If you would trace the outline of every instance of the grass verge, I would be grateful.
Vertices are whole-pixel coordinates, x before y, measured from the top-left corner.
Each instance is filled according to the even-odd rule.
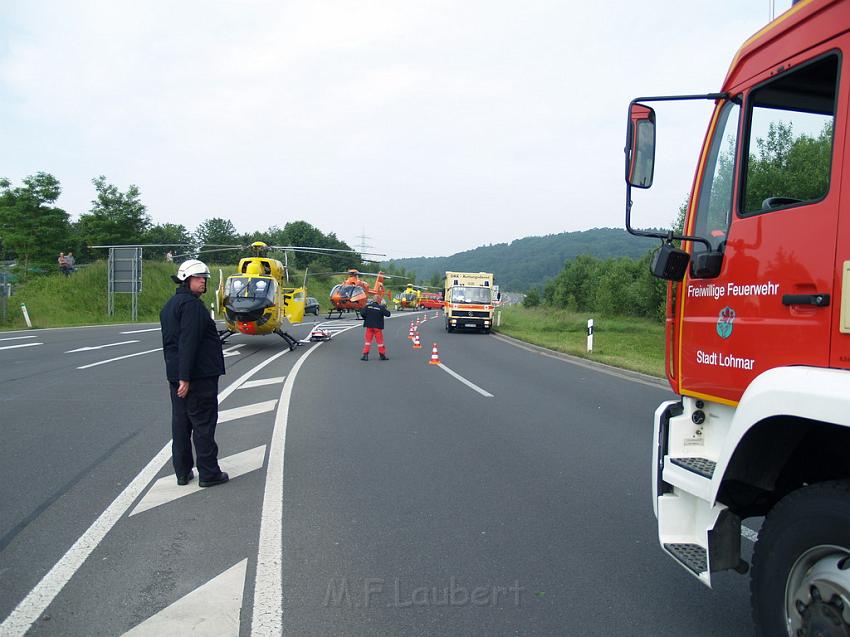
[[[115,294],[115,314],[110,317],[107,313],[107,265],[105,261],[98,261],[81,268],[68,277],[56,273],[34,276],[16,287],[15,294],[8,299],[7,320],[0,323],[0,330],[27,329],[20,305],[25,304],[34,328],[60,327],[131,322],[131,294]],[[139,296],[138,322],[158,322],[160,310],[170,296],[174,294],[175,286],[169,276],[175,272],[176,265],[158,261],[145,261],[143,265],[142,290]],[[317,297],[323,311],[328,311],[331,282],[318,279],[310,279],[307,295]],[[224,265],[211,265],[212,276],[208,291],[202,298],[207,306],[215,301],[214,290],[218,284],[220,268],[225,277],[236,270],[232,263]],[[303,273],[291,272],[292,288],[303,283]]]
[[[525,308],[521,306],[506,306],[501,309],[501,325],[496,331],[523,341],[568,354],[626,369],[637,371],[659,377],[664,377],[665,342],[663,325],[647,319],[627,317],[594,317],[594,333],[593,352],[587,352],[587,321],[591,316],[562,310],[554,310],[547,308]]]

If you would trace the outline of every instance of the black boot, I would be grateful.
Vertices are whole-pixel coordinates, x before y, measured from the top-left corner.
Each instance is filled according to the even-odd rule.
[[[386,361],[384,360],[389,360],[389,359],[385,354],[381,353],[379,355],[381,360]]]
[[[368,361],[368,354],[363,354],[360,360],[364,361]]]

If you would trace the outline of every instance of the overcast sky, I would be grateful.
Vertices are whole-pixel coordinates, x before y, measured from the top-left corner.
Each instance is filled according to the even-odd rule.
[[[122,190],[136,183],[155,223],[182,223],[192,230],[205,218],[225,217],[244,233],[301,218],[357,247],[364,232],[373,251],[394,257],[437,256],[524,237],[624,224],[623,150],[627,102],[635,96],[718,91],[737,47],[770,20],[771,0],[604,2],[470,0],[286,1],[133,1],[67,2],[6,0],[0,19],[0,173],[18,185],[23,177],[43,170],[59,178],[64,192],[57,203],[75,218],[89,210],[94,194],[91,178],[101,174]],[[658,154],[654,189],[636,193],[633,222],[639,226],[669,226],[689,189],[708,114],[706,104],[658,107]],[[774,0],[776,16],[790,7],[790,0]]]

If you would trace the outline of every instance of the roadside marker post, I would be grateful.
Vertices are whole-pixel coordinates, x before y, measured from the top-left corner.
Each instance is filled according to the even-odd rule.
[[[587,323],[587,351],[592,353],[593,349],[593,327],[594,323],[593,319],[589,319]]]
[[[21,308],[23,315],[24,318],[28,328],[32,328],[32,324],[26,307],[24,303],[21,303]]]

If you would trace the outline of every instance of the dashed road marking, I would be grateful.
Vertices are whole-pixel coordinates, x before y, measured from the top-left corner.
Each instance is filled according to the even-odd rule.
[[[460,375],[455,372],[443,364],[441,363],[436,366],[442,369],[449,374],[455,378],[483,396],[488,397],[494,397],[493,395]]]
[[[132,334],[150,332],[156,331],[160,331],[162,329],[158,327],[156,328],[141,329],[137,330],[126,331],[118,332],[121,334]]]
[[[193,494],[203,489],[199,484],[199,478],[196,471],[195,479],[187,485],[179,486],[174,475],[169,475],[157,480],[129,515],[132,516],[186,496]],[[220,468],[232,479],[262,468],[265,456],[266,444],[262,446],[219,459]]]
[[[226,410],[219,411],[218,420],[219,424],[245,417],[273,411],[277,403],[277,399],[253,404]]]
[[[162,635],[181,635],[188,634],[232,636],[237,637],[239,633],[239,624],[247,565],[247,558],[240,562],[125,633],[122,637],[158,637]]]
[[[245,345],[245,343],[241,343],[224,349],[222,351],[224,357],[229,357],[234,356],[241,355],[241,352],[235,350]]]
[[[0,350],[14,349],[19,348],[36,346],[43,345],[43,343],[39,342],[37,343],[30,343],[20,344],[5,346],[0,347]]]
[[[14,337],[4,338],[0,338],[0,341],[4,341],[19,340],[36,338],[36,336],[32,335],[30,336],[24,336]]]
[[[745,538],[755,543],[758,538],[758,533],[746,526],[742,525],[741,528],[741,535]]]
[[[245,389],[281,383],[285,380],[286,376],[278,377],[248,381],[240,386],[239,389]]]
[[[162,351],[162,347],[150,350],[149,350],[105,360],[82,366],[77,367],[79,370],[86,369],[97,366],[120,360],[143,355],[155,352]]]
[[[84,347],[64,352],[67,353],[73,353],[103,349],[104,348],[136,343],[140,342],[137,340],[130,340],[126,341],[95,346],[90,346]]]

